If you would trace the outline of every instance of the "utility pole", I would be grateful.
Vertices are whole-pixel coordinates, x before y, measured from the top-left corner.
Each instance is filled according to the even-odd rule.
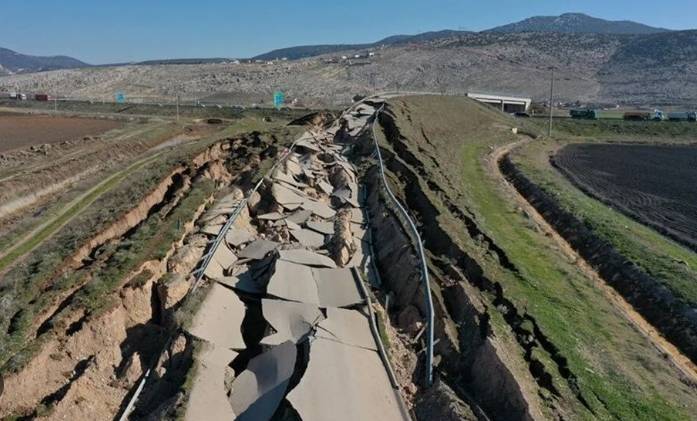
[[[552,136],[553,118],[553,112],[554,104],[553,106],[554,90],[554,70],[552,67],[551,72],[551,83],[550,88],[549,111],[549,123],[548,136],[550,137]]]
[[[54,112],[57,112],[57,105],[58,97],[57,95],[58,94],[54,95]]]
[[[179,120],[179,109],[180,97],[181,96],[177,95],[176,102],[176,118],[178,122]]]

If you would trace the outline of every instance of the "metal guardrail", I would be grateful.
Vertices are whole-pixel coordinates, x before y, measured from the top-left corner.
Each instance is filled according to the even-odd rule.
[[[296,145],[297,138],[280,158],[257,183],[254,187],[238,205],[218,234],[211,247],[205,256],[202,265],[192,273],[196,274],[194,284],[183,300],[187,299],[194,292],[198,289],[207,267],[210,263],[217,249],[226,236],[227,232],[234,223],[248,202],[251,195],[258,191],[266,178],[273,174],[273,172],[279,165],[285,161]],[[136,404],[140,395],[141,394],[153,368],[151,367],[144,374],[128,404],[119,418],[119,421],[127,421],[129,416]],[[169,346],[173,338],[171,334],[159,355],[161,355]]]
[[[235,223],[236,219],[247,205],[249,198],[258,191],[266,178],[272,175],[274,171],[279,165],[285,161],[296,145],[297,139],[284,153],[282,157],[276,162],[248,193],[246,197],[238,204],[235,210],[228,219],[226,223],[221,229],[208,252],[205,256],[203,264],[195,272],[197,275],[193,286],[191,292],[195,292],[199,285],[204,275],[204,273],[218,248],[224,239],[231,226]]]
[[[257,183],[254,187],[239,204],[226,223],[221,229],[199,268],[193,272],[196,276],[194,284],[185,299],[198,289],[202,280],[207,267],[230,228],[247,204],[249,199],[261,186],[266,178],[273,174],[274,170],[289,157],[298,142],[297,138],[280,158]],[[429,310],[427,363],[428,367],[427,383],[430,387],[432,382],[433,336],[433,311],[431,294],[426,263],[420,237],[415,226],[404,209],[394,196],[388,186],[386,181],[382,159],[375,134],[375,122],[384,105],[376,113],[371,127],[379,159],[381,172],[384,184],[390,196],[401,210],[410,224],[417,239],[418,248],[422,262],[422,268],[427,294],[427,302]],[[153,368],[149,368],[143,376],[128,404],[119,418],[119,421],[127,421],[130,414],[138,400]],[[365,101],[375,98],[377,96],[372,96],[354,104],[342,113],[341,118],[354,108]],[[170,337],[161,353],[169,346],[173,337]],[[393,385],[397,382],[391,372],[390,379]]]
[[[402,215],[412,232],[414,243],[420,259],[423,285],[426,292],[426,303],[428,311],[427,320],[427,372],[426,385],[431,386],[433,379],[433,359],[434,337],[434,310],[427,264],[421,238],[415,224],[404,207],[403,207],[390,188],[385,174],[384,165],[377,138],[375,126],[380,114],[384,109],[384,104],[376,111],[372,126],[372,131],[382,182],[390,200],[393,201],[399,211]]]

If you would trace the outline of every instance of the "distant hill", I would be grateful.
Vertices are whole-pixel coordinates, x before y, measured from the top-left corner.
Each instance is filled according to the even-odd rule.
[[[498,27],[482,32],[508,33],[543,32],[630,35],[644,35],[671,32],[666,29],[653,27],[630,21],[611,21],[593,17],[579,13],[567,13],[560,16],[544,16],[532,17],[519,22]],[[446,39],[458,36],[464,36],[473,33],[466,31],[443,30],[443,31],[430,32],[414,35],[398,35],[389,37],[373,43],[353,44],[331,44],[298,46],[278,49],[253,57],[253,59],[270,60],[285,58],[292,60],[345,51],[366,49],[384,46],[394,46],[407,43],[413,43]]]
[[[54,92],[79,98],[111,100],[115,91],[123,91],[133,98],[142,96],[172,100],[175,86],[182,97],[241,104],[258,104],[270,101],[269,87],[281,87],[288,98],[298,98],[303,105],[311,106],[346,105],[356,93],[362,95],[377,91],[416,91],[462,93],[476,91],[529,96],[542,102],[549,96],[549,67],[555,67],[557,80],[556,99],[571,104],[622,104],[642,106],[686,105],[693,109],[697,93],[697,31],[671,31],[663,33],[643,35],[527,32],[517,33],[482,32],[478,33],[453,32],[447,37],[437,34],[424,35],[425,41],[399,37],[393,43],[378,49],[372,59],[353,64],[350,60],[333,62],[317,59],[305,61],[289,61],[281,65],[246,63],[226,66],[187,62],[168,66],[128,65],[20,75],[0,78],[0,93],[14,90]]]
[[[81,61],[67,56],[39,56],[25,55],[6,48],[0,48],[0,75],[5,74],[31,73],[52,70],[81,68],[91,66]]]
[[[510,33],[533,32],[585,33],[606,34],[630,34],[639,35],[660,33],[670,31],[662,28],[657,28],[642,24],[630,21],[611,21],[593,17],[579,13],[568,13],[557,16],[542,16],[532,17],[519,22],[500,26],[489,30],[488,32]]]
[[[272,60],[284,58],[293,60],[317,56],[325,54],[329,54],[341,51],[369,48],[374,44],[334,44],[332,45],[313,45],[297,46],[278,49],[253,57],[256,60]]]
[[[666,66],[670,65],[685,66],[694,61],[697,57],[697,30],[692,30],[688,31],[677,31],[665,33],[653,34],[648,36],[638,37],[634,38],[615,54],[613,60],[633,65],[651,66],[656,65]],[[694,71],[686,69],[687,73]]]
[[[397,35],[388,37],[374,43],[354,44],[342,44],[312,45],[300,46],[278,49],[253,57],[253,59],[262,60],[272,60],[284,58],[292,60],[311,57],[343,51],[376,48],[383,46],[392,46],[414,42],[421,42],[449,38],[461,34],[466,34],[470,32],[462,31],[444,30],[442,31],[428,32],[415,35]]]
[[[142,61],[135,64],[142,65],[166,65],[189,64],[208,64],[223,63],[232,61],[235,59],[227,58],[221,58],[215,57],[213,58],[191,58],[169,59],[161,59]]]
[[[571,25],[563,25],[554,32],[535,32],[485,31],[481,32],[443,31],[412,35],[399,35],[368,44],[320,45],[278,50],[257,57],[263,59],[308,57],[331,52],[349,55],[371,48],[376,52],[370,59],[326,61],[320,58],[274,64],[241,62],[224,66],[212,64],[224,59],[191,59],[155,60],[148,63],[136,63],[4,77],[0,78],[0,94],[19,89],[28,92],[50,92],[78,98],[111,100],[115,91],[124,91],[131,99],[140,97],[169,101],[175,96],[227,104],[261,104],[270,102],[270,89],[282,89],[288,98],[292,98],[307,106],[347,105],[355,94],[365,95],[377,91],[415,91],[461,93],[476,91],[528,96],[540,101],[548,100],[550,68],[554,67],[558,83],[555,90],[556,100],[575,106],[586,104],[597,106],[631,105],[636,106],[681,105],[693,110],[697,91],[697,30],[660,32],[647,34],[605,33],[607,29],[599,28],[594,32],[571,32]]]

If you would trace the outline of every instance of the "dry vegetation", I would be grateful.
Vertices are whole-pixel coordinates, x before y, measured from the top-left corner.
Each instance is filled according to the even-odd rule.
[[[157,299],[159,278],[169,279],[167,263],[189,238],[194,222],[221,185],[220,180],[230,181],[231,177],[250,177],[247,173],[292,137],[293,131],[282,127],[288,120],[266,123],[260,117],[245,117],[223,125],[208,126],[186,118],[178,123],[157,118],[137,120],[102,136],[78,139],[44,148],[14,151],[4,157],[1,184],[13,187],[2,191],[13,200],[25,198],[32,178],[51,188],[49,179],[52,175],[55,190],[3,215],[3,251],[22,243],[19,252],[3,253],[0,280],[0,328],[4,333],[0,342],[0,370],[8,387],[0,397],[0,416],[81,417],[111,418],[117,413],[129,389],[162,343],[164,332],[173,326]],[[60,183],[70,176],[71,169],[96,167],[75,182]],[[37,226],[45,228],[26,237]],[[257,129],[266,132],[243,135]],[[24,248],[23,238],[31,239]],[[41,212],[28,212],[37,207]],[[261,153],[270,147],[271,153]]]
[[[266,64],[144,65],[55,71],[36,74],[18,75],[0,78],[0,92],[18,89],[31,92],[51,92],[72,97],[112,100],[114,92],[121,90],[135,100],[173,101],[177,94],[189,100],[200,99],[236,104],[269,103],[274,89],[283,89],[288,97],[308,106],[348,104],[354,94],[393,90],[459,93],[470,91],[491,91],[531,95],[541,101],[548,97],[550,65],[557,68],[557,97],[560,101],[583,102],[654,104],[689,104],[697,92],[697,85],[692,77],[697,65],[694,49],[680,49],[670,35],[662,34],[640,38],[623,35],[528,33],[519,34],[471,33],[449,38],[391,46],[376,50],[376,57],[356,63],[326,63],[326,58],[352,55],[353,51],[307,59]],[[694,45],[697,31],[680,32],[680,45]]]

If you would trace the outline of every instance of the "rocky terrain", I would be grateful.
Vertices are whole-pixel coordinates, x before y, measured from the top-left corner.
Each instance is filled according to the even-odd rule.
[[[580,13],[566,13],[559,16],[539,16],[526,19],[522,21],[497,27],[489,30],[493,32],[552,32],[575,33],[594,33],[617,34],[650,34],[655,33],[668,32],[668,29],[658,28],[630,21],[610,21],[593,17]]]
[[[556,100],[567,103],[624,104],[653,106],[690,104],[697,94],[697,31],[671,31],[627,21],[610,21],[572,13],[554,17],[535,17],[479,33],[447,30],[411,35],[396,35],[369,44],[311,45],[278,49],[241,62],[230,59],[175,59],[92,67],[73,61],[59,65],[53,60],[44,65],[34,65],[37,58],[0,49],[0,95],[11,92],[44,93],[88,100],[113,100],[114,92],[123,91],[131,102],[174,102],[178,94],[183,100],[222,104],[249,105],[271,102],[271,93],[280,89],[299,106],[337,106],[349,104],[353,96],[381,91],[427,91],[459,94],[474,91],[481,91],[531,96],[540,102],[549,99],[550,68],[555,68],[557,77]],[[35,74],[6,75],[56,69],[63,69]],[[18,64],[18,56],[27,59]]]
[[[647,34],[668,32],[667,29],[651,27],[643,24],[629,21],[610,21],[593,17],[580,13],[567,13],[559,16],[538,16],[529,18],[522,21],[493,28],[483,32],[513,33],[530,32],[585,33],[610,34]],[[309,45],[290,47],[278,49],[253,57],[254,59],[271,60],[284,58],[291,59],[296,59],[309,57],[346,50],[372,48],[442,39],[475,33],[470,31],[441,30],[443,31],[432,31],[414,35],[397,35],[385,38],[377,42],[365,44],[339,45]]]
[[[693,76],[697,67],[697,31],[681,31],[642,36],[597,34],[529,33],[468,33],[447,38],[395,45],[376,50],[375,56],[356,60],[342,60],[334,54],[299,60],[244,64],[221,63],[182,65],[141,65],[65,70],[0,77],[0,92],[14,91],[45,92],[86,99],[112,100],[115,91],[124,91],[130,100],[173,102],[178,94],[185,99],[234,104],[269,103],[273,90],[282,89],[289,100],[297,98],[300,104],[311,106],[343,105],[350,102],[353,95],[385,90],[426,91],[457,93],[472,91],[498,92],[531,96],[543,102],[549,94],[550,66],[557,69],[556,99],[565,102],[653,105],[690,103],[697,94],[697,79]],[[340,53],[351,56],[365,50]]]

